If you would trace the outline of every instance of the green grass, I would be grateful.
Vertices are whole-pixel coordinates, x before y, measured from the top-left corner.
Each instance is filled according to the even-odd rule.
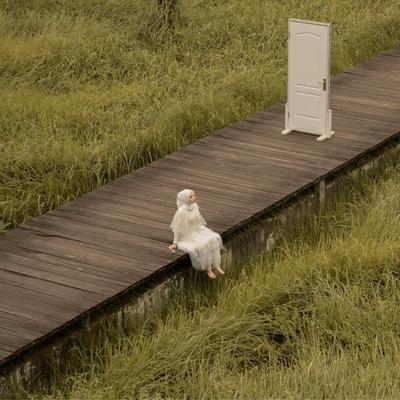
[[[40,0],[1,0],[0,15],[0,149],[0,217],[7,230],[77,197],[150,161],[154,160],[218,129],[286,98],[287,21],[290,17],[332,22],[332,75],[337,74],[347,68],[397,44],[400,37],[400,0],[337,0],[328,2],[320,0],[290,1],[234,0],[230,1],[188,0],[179,1],[179,12],[174,29],[166,29],[154,2],[146,0],[70,0],[66,1]]]
[[[127,336],[121,336],[110,330],[105,333],[105,340],[94,342],[61,366],[55,364],[46,372],[52,376],[49,382],[42,380],[29,390],[31,399],[178,399],[242,399],[265,398],[281,399],[328,398],[356,399],[383,398],[392,399],[400,397],[400,323],[397,317],[400,313],[400,168],[397,157],[388,158],[377,172],[366,174],[360,183],[354,183],[322,212],[280,239],[271,251],[252,254],[246,262],[238,261],[217,286],[188,282],[186,289],[174,293],[167,312],[157,313],[134,325]]]

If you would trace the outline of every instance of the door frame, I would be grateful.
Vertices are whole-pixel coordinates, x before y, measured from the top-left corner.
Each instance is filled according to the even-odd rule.
[[[317,141],[322,141],[331,137],[335,133],[332,129],[332,111],[330,107],[330,43],[331,23],[327,23],[305,20],[290,18],[288,21],[288,71],[287,94],[287,101],[285,104],[285,129],[281,132],[284,136],[297,129],[290,117],[289,109],[291,86],[290,78],[291,74],[289,69],[291,64],[292,56],[292,48],[290,36],[291,26],[292,23],[299,23],[324,26],[328,29],[327,54],[327,59],[326,84],[326,94],[327,98],[324,117],[325,121],[322,131],[318,133],[312,132],[305,132],[311,134],[318,135]]]

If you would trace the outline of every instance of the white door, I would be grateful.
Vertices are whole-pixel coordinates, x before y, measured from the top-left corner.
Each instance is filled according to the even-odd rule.
[[[293,19],[289,19],[288,68],[288,129],[321,135],[326,133],[327,116],[329,107],[330,69],[330,24]]]

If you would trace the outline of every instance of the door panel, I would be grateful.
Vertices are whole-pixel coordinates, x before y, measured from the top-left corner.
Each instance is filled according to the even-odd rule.
[[[328,90],[324,90],[324,86],[323,81],[326,80],[325,89],[329,84],[329,50],[329,35],[330,25],[308,21],[295,20],[289,19],[289,26],[288,94],[289,112],[289,125],[290,129],[322,135],[325,131],[326,122],[328,107]]]

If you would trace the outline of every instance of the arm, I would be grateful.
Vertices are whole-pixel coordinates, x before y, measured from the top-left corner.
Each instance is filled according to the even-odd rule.
[[[179,234],[175,232],[174,233],[174,237],[173,244],[169,246],[169,250],[173,253],[177,252],[176,251],[177,245],[179,238]]]

